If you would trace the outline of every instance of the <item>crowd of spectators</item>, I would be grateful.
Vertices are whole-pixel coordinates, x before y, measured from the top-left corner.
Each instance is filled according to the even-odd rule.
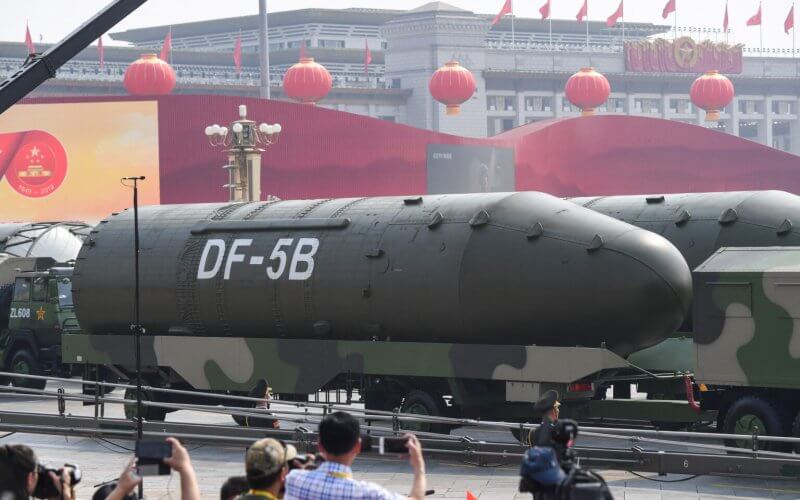
[[[413,481],[409,492],[405,494],[390,491],[377,484],[359,480],[354,476],[351,466],[362,450],[362,440],[359,421],[347,412],[335,412],[324,417],[319,425],[318,453],[314,455],[299,454],[294,446],[273,438],[265,438],[257,441],[248,448],[245,456],[244,475],[228,478],[220,489],[220,500],[240,499],[245,500],[275,500],[284,498],[288,500],[405,499],[421,500],[426,494],[425,464],[420,443],[414,435],[408,434],[404,436],[409,462],[413,472]],[[38,461],[33,450],[25,445],[0,445],[0,500],[21,500],[33,497],[39,498],[37,487],[42,481],[53,485],[47,498],[66,500],[75,499],[74,486],[76,471],[67,466],[57,471],[45,469]],[[201,493],[188,451],[176,438],[167,438],[172,453],[162,461],[180,476],[181,500],[201,499]],[[137,488],[142,481],[136,461],[132,459],[125,467],[117,480],[101,485],[94,493],[92,500],[125,500],[137,498]],[[46,475],[46,480],[40,480],[40,475]]]

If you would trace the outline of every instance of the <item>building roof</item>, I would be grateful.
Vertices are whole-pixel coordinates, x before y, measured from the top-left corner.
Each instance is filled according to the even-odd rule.
[[[460,8],[444,2],[438,1],[433,1],[435,2],[430,2],[413,9],[409,11],[410,13],[431,12],[472,12],[465,9]]]
[[[232,52],[197,50],[182,50],[172,49],[172,60],[173,64],[220,66],[233,66]],[[358,64],[364,62],[364,49],[323,48],[310,47],[306,49],[306,54],[321,63],[349,63]],[[139,58],[142,53],[149,52],[138,47],[105,46],[104,51],[104,61],[111,62],[130,63]],[[27,55],[27,48],[23,42],[0,42],[0,58],[17,58],[23,61]],[[299,48],[270,50],[270,61],[272,65],[292,64],[299,60]],[[97,47],[93,45],[83,50],[71,60],[93,62],[98,61]],[[242,65],[246,67],[259,67],[258,53],[252,52],[242,53]],[[384,52],[379,50],[371,50],[372,64],[384,64]],[[44,51],[48,50],[53,44],[37,44],[37,50]]]
[[[277,27],[316,23],[355,25],[380,26],[403,14],[429,12],[471,13],[472,12],[441,1],[433,1],[410,10],[352,8],[346,9],[332,9],[312,8],[269,13],[269,27]],[[109,34],[113,39],[137,44],[163,39],[167,32],[172,29],[173,38],[179,38],[220,33],[234,33],[241,30],[256,30],[259,26],[258,15],[252,15],[170,25],[162,25],[128,30]],[[668,32],[671,26],[650,23],[625,23],[626,34],[635,38]],[[514,29],[519,32],[549,32],[550,22],[541,19],[516,17]],[[586,26],[573,20],[555,19],[552,23],[553,33],[585,34]],[[599,21],[588,22],[590,33],[619,34],[622,27],[607,27],[605,22]],[[506,15],[497,25],[492,27],[492,31],[511,31],[511,17]],[[490,20],[495,16],[488,14],[477,14],[477,16]]]
[[[356,8],[342,9],[332,9],[311,8],[288,11],[269,13],[269,27],[277,27],[311,23],[324,23],[354,25],[368,25],[379,26],[407,11],[397,10]],[[205,35],[204,34],[234,32],[241,30],[254,30],[259,28],[259,20],[257,15],[224,18],[170,25],[162,25],[144,28],[132,29],[120,32],[110,33],[111,39],[125,41],[136,44],[163,38],[171,27],[174,38]]]

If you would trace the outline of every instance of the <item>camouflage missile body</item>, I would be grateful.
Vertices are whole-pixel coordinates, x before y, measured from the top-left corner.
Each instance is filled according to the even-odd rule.
[[[623,361],[600,345],[622,355],[656,343],[670,334],[684,319],[691,297],[691,274],[675,248],[661,237],[544,194],[531,192],[290,201],[145,207],[140,212],[143,323],[147,330],[143,357],[148,365],[169,366],[196,388],[246,388],[256,376],[269,376],[277,391],[307,393],[342,371],[488,379],[535,380],[534,357],[542,364],[557,353],[531,346],[585,346],[571,354],[577,364],[569,374],[550,359],[551,377],[574,380],[574,374],[619,364]],[[81,250],[74,275],[74,296],[81,326],[87,335],[73,336],[63,354],[78,362],[131,363],[131,345],[118,336],[129,333],[132,285],[132,214],[124,212],[101,223]]]
[[[652,231],[668,239],[684,256],[690,268],[694,269],[721,247],[800,245],[800,197],[783,191],[746,191],[742,192],[724,192],[570,198],[572,202],[644,229]]]

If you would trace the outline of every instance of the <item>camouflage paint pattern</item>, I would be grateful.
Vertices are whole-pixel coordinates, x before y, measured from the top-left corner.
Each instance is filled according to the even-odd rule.
[[[157,366],[170,368],[193,387],[202,390],[250,390],[260,378],[266,378],[276,392],[303,394],[316,392],[340,374],[360,374],[381,376],[454,378],[510,381],[567,383],[582,379],[603,370],[625,367],[627,363],[620,357],[605,349],[493,345],[366,341],[334,341],[310,339],[278,339],[154,336],[144,335],[142,339],[142,364],[151,371]],[[72,334],[63,336],[63,362],[114,365],[131,368],[133,364],[134,336]]]
[[[778,247],[756,248],[741,247],[737,248],[722,248],[695,270],[695,314],[696,378],[698,382],[720,385],[800,389],[800,247]]]

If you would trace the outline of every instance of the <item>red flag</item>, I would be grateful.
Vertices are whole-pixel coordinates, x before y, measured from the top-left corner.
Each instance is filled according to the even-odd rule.
[[[542,19],[549,19],[550,17],[550,0],[546,0],[546,2],[539,10],[540,13],[542,17]]]
[[[237,36],[234,48],[233,54],[233,58],[237,74],[241,71],[242,59],[242,50],[241,37]]]
[[[159,57],[164,61],[168,61],[169,57],[172,47],[172,33],[170,29],[165,37]]]
[[[104,67],[104,48],[102,40],[102,34],[98,39],[97,48],[99,63],[99,68],[102,70]]]
[[[583,22],[584,18],[587,17],[588,13],[588,0],[584,0],[584,2],[581,8],[576,17],[577,21],[579,22]]]
[[[792,6],[788,14],[786,20],[785,18],[784,27],[785,33],[788,34],[790,30],[794,28],[794,4],[792,4]]]
[[[726,33],[728,31],[729,21],[728,7],[728,3],[726,0],[725,11],[723,21],[723,28]]]
[[[512,13],[513,8],[512,5],[512,0],[505,0],[505,2],[499,13],[496,15],[491,24],[496,25],[504,15]]]
[[[28,25],[26,23],[25,44],[29,55],[36,53],[35,49],[29,29]]]
[[[365,37],[365,44],[364,67],[364,74],[368,76],[369,69],[369,65],[370,65],[372,61],[372,57],[370,49],[368,43],[368,41]]]
[[[624,18],[623,11],[624,0],[620,0],[619,8],[607,19],[607,26],[612,27],[616,24],[619,18]]]
[[[466,493],[466,500],[478,500],[477,498],[471,491],[467,490]]]
[[[747,20],[746,25],[749,26],[760,26],[761,24],[761,14],[762,12],[761,7],[761,3],[760,1],[759,6],[757,13]]]
[[[675,12],[676,10],[676,0],[668,0],[668,1],[664,8],[662,12],[662,16],[665,20],[669,15],[669,14]]]

